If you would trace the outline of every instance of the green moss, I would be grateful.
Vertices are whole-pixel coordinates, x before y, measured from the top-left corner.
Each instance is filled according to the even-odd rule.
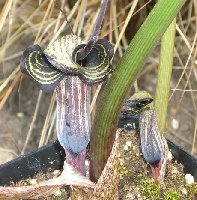
[[[169,189],[168,191],[164,193],[164,200],[179,200],[180,198],[177,192],[172,189]]]
[[[187,186],[189,191],[193,192],[192,193],[197,195],[197,182],[196,182],[192,184]]]
[[[120,138],[119,149],[119,170],[121,177],[119,184],[119,191],[120,199],[129,199],[126,197],[130,196],[134,199],[138,198],[142,199],[151,200],[192,200],[197,199],[197,182],[190,185],[186,184],[185,179],[183,172],[183,166],[175,162],[167,162],[166,176],[163,184],[159,185],[157,182],[150,178],[147,178],[148,174],[150,174],[150,169],[144,161],[140,156],[140,152],[138,140],[137,135],[133,134],[126,134],[121,134]],[[132,145],[125,152],[124,147],[127,141],[131,141]]]
[[[124,166],[123,165],[119,165],[119,171],[121,175],[124,175],[129,176],[131,172]]]
[[[190,199],[197,199],[197,182],[194,183],[190,185],[187,185],[188,197]]]
[[[144,178],[142,174],[140,172],[138,175],[137,173],[136,180],[142,182],[140,181]]]
[[[142,182],[140,188],[142,195],[148,199],[157,200],[159,200],[161,196],[161,192],[159,187],[157,183],[157,182],[154,181],[154,180],[147,178],[149,179],[147,179],[143,181]]]

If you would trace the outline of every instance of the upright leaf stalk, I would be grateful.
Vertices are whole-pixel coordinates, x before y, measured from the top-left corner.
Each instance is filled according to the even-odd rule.
[[[155,101],[155,106],[157,114],[158,122],[159,129],[161,134],[164,133],[166,125],[166,119],[168,103],[170,90],[170,83],[172,71],[173,63],[173,57],[175,36],[176,28],[176,18],[175,18],[170,25],[162,37],[161,42],[160,60],[159,65],[158,72],[158,76],[156,88]]]

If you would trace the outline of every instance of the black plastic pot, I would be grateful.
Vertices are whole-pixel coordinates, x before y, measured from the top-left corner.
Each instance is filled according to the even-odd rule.
[[[32,177],[40,172],[45,172],[49,170],[58,169],[62,169],[65,156],[63,148],[62,148],[57,140],[53,143],[45,146],[29,153],[23,156],[17,158],[4,164],[0,165],[0,186],[8,185],[12,182],[16,182],[24,179]],[[178,146],[172,142],[168,140],[168,144],[175,159],[184,165],[184,172],[192,174],[194,177],[195,181],[197,181],[197,159]],[[119,122],[119,127],[123,127],[124,124],[130,122],[127,118]],[[134,123],[138,123],[136,119],[134,119]]]
[[[50,144],[31,152],[10,161],[4,164],[0,165],[0,184],[1,186],[6,185],[10,185],[10,183],[14,182],[14,183],[19,181],[23,179],[26,179],[32,177],[38,173],[41,172],[45,172],[49,170],[60,169],[62,169],[65,156],[64,150],[60,145],[58,141],[53,142],[55,143]]]

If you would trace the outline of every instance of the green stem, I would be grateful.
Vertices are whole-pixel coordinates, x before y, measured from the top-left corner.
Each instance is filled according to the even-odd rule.
[[[179,10],[185,1],[185,0],[164,0],[158,2],[153,9],[130,44],[127,50],[122,57],[119,62],[115,70],[106,86],[103,89],[98,99],[95,118],[91,136],[91,149],[90,178],[94,181],[98,180],[103,169],[109,156],[114,141],[119,112],[125,97],[133,83],[143,64],[150,53],[176,15]]]
[[[157,114],[158,120],[158,124],[160,131],[161,134],[165,131],[166,121],[167,109],[169,97],[170,89],[170,83],[172,71],[173,59],[174,46],[176,27],[176,19],[174,19],[172,23],[170,25],[167,30],[162,37],[161,43],[160,60],[158,71],[158,77],[156,89],[155,100],[155,106]]]

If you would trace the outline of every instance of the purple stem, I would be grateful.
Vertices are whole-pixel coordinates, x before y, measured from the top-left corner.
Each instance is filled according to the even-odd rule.
[[[159,181],[160,183],[160,177],[161,175],[160,176],[162,162],[161,160],[160,162],[153,164],[150,165],[152,171],[152,175],[151,175],[153,179]]]
[[[101,4],[99,12],[97,17],[96,24],[94,27],[93,31],[89,39],[89,41],[94,40],[92,41],[96,41],[99,33],[100,33],[100,31],[103,20],[106,10],[108,4],[108,0],[103,0],[102,4]]]
[[[76,169],[85,175],[85,160],[86,148],[89,142],[90,138],[90,128],[91,124],[90,115],[90,102],[91,88],[84,83],[76,76],[67,76],[61,81],[59,85],[56,89],[57,103],[57,136],[60,143],[65,150],[66,154],[66,161],[70,164]]]
[[[86,150],[85,150],[78,154],[72,153],[71,151],[67,150],[65,150],[66,154],[66,162],[71,165],[77,170],[80,172],[84,175],[86,174],[85,171],[86,171],[85,168],[85,162],[86,154]]]

